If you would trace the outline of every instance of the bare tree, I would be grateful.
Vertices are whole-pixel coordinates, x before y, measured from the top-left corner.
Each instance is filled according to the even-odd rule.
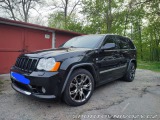
[[[0,0],[0,9],[2,9],[8,14],[11,19],[16,20],[27,22],[29,22],[29,14],[31,9],[37,9],[35,8],[36,4],[40,4],[41,2],[41,0]]]
[[[62,0],[56,1],[58,0],[52,0],[53,2],[52,6],[55,11],[55,9],[59,11],[60,11],[64,14],[65,24],[67,23],[67,17],[69,17],[74,13],[77,6],[81,4],[81,0]]]

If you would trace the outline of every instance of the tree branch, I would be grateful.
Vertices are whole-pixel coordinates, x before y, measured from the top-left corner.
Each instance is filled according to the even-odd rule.
[[[69,15],[70,17],[73,12],[76,6],[79,4],[80,0],[78,0],[73,7]]]

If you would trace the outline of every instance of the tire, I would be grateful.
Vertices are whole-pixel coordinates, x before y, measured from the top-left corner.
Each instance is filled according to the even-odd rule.
[[[66,87],[64,93],[63,99],[65,102],[66,103],[71,106],[79,106],[85,104],[90,98],[93,92],[94,88],[94,81],[93,77],[90,72],[84,69],[78,69],[74,71],[73,71],[69,78],[68,83],[67,81]]]
[[[128,82],[132,82],[133,81],[135,77],[135,73],[136,67],[134,63],[132,61],[131,63],[128,67],[128,69],[126,73],[122,79]]]

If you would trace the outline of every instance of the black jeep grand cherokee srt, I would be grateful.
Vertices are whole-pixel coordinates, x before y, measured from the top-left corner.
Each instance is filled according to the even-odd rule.
[[[17,91],[23,94],[45,99],[62,98],[68,104],[74,106],[78,106],[86,103],[90,98],[93,92],[94,88],[98,86],[117,79],[122,78],[122,79],[130,82],[134,80],[136,67],[137,66],[136,57],[136,49],[130,39],[128,38],[117,35],[111,35],[107,34],[105,35],[99,34],[101,35],[86,35],[73,38],[62,45],[57,49],[52,49],[34,52],[32,53],[20,55],[17,59],[16,64],[11,68],[11,72],[12,87]]]

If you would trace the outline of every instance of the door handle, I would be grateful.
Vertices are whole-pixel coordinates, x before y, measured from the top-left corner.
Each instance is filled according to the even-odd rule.
[[[124,51],[123,53],[128,53],[128,51]]]
[[[117,52],[112,53],[112,56],[119,57],[120,56],[120,52],[119,51],[115,51]]]

